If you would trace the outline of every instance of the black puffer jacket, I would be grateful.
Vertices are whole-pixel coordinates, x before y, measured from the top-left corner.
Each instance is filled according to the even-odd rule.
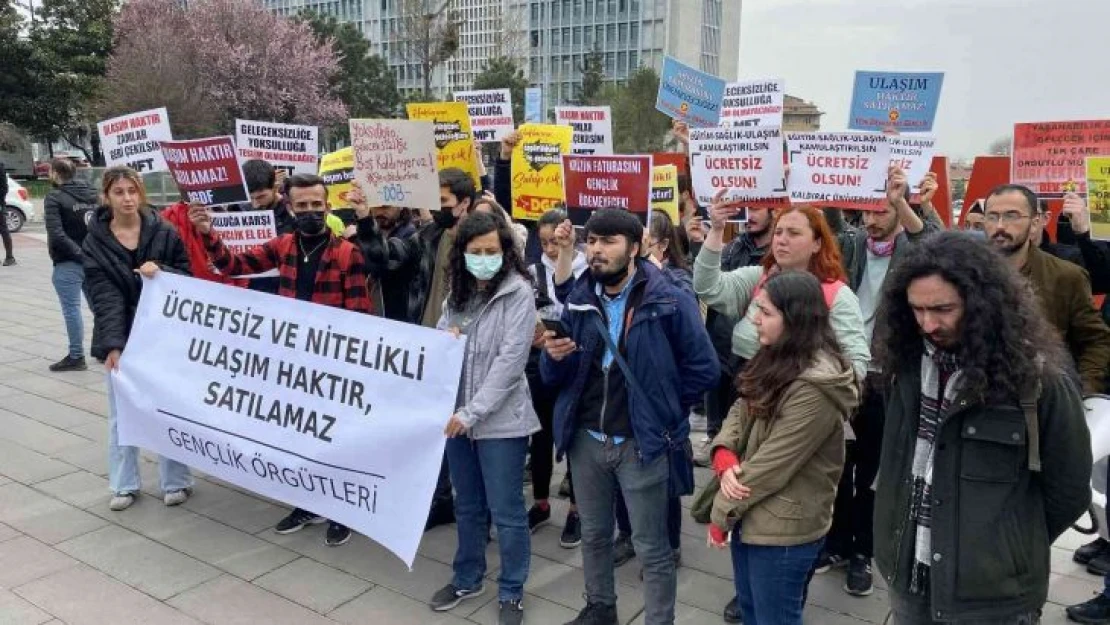
[[[174,227],[149,209],[143,211],[140,239],[134,264],[130,251],[123,247],[110,230],[111,212],[107,207],[99,207],[88,227],[88,234],[83,245],[87,293],[94,316],[94,325],[91,354],[99,360],[104,360],[112,350],[123,350],[127,341],[141,293],[142,281],[134,269],[148,261],[156,262],[163,270],[190,276],[188,257],[185,248]]]
[[[87,225],[98,207],[97,193],[82,180],[71,180],[50,191],[44,201],[44,212],[49,254],[55,264],[66,262],[82,262],[81,246],[87,234]]]

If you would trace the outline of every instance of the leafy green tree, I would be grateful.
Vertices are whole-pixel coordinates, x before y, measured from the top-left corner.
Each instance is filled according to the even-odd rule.
[[[511,97],[514,122],[519,125],[523,121],[524,115],[524,107],[525,91],[528,86],[528,82],[516,59],[502,56],[490,58],[486,61],[482,72],[476,78],[473,86],[474,90],[509,89]]]
[[[622,85],[608,85],[599,96],[597,104],[608,104],[612,111],[615,152],[619,154],[639,154],[664,151],[667,135],[671,128],[671,119],[654,108],[660,81],[658,74],[651,68],[641,67]]]
[[[604,88],[604,54],[596,47],[584,57],[583,64],[580,69],[582,73],[582,83],[580,95],[577,104],[582,105],[595,105]]]
[[[0,69],[0,95],[0,121],[22,126],[32,114],[32,104],[34,100],[34,89],[33,78],[27,61],[31,55],[31,46],[29,41],[20,34],[25,22],[11,0],[0,0]]]

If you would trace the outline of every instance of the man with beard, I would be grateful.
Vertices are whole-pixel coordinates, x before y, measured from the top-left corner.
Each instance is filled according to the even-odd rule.
[[[990,244],[1029,281],[1041,304],[1041,311],[1049,323],[1057,328],[1077,365],[1085,394],[1103,393],[1107,368],[1110,364],[1110,331],[1093,305],[1091,289],[1086,272],[1077,266],[1046,253],[1033,244],[1031,235],[1035,229],[1043,227],[1036,194],[1024,186],[1007,184],[997,187],[989,194],[985,206],[985,230]]]
[[[420,319],[409,312],[409,286],[417,273],[418,263],[391,262],[387,259],[384,267],[380,265],[382,247],[395,245],[399,248],[404,246],[406,241],[417,235],[411,209],[392,206],[381,206],[369,207],[357,186],[348,195],[365,239],[357,234],[353,241],[361,245],[366,241],[363,251],[367,262],[367,273],[375,278],[375,290],[370,294],[385,318],[410,323],[420,323]],[[372,262],[367,252],[372,252],[376,260]]]
[[[589,270],[572,284],[561,319],[568,336],[545,332],[545,349],[540,366],[543,382],[558,390],[554,416],[554,430],[558,457],[569,452],[582,528],[582,551],[587,603],[573,625],[608,625],[618,623],[614,574],[614,495],[618,488],[623,492],[631,520],[633,545],[643,564],[645,622],[649,625],[673,624],[676,592],[675,564],[668,538],[667,499],[692,491],[692,466],[688,460],[689,410],[721,375],[695,299],[651,263],[639,258],[644,227],[632,213],[618,209],[602,209],[593,214],[585,225]],[[562,254],[573,254],[573,247],[565,246]]]

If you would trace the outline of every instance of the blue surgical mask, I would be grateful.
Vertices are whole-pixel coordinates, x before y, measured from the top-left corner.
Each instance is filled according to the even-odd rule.
[[[502,255],[480,255],[464,253],[466,269],[478,280],[483,281],[491,280],[501,269],[503,260]]]

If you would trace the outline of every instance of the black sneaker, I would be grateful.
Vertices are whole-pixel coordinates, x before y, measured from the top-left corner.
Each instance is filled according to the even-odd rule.
[[[823,574],[834,568],[840,568],[848,565],[848,560],[842,556],[823,551],[819,555],[815,568],[815,574]]]
[[[511,600],[509,601],[499,602],[499,610],[498,625],[522,625],[524,621],[524,608],[521,600]]]
[[[429,605],[434,611],[448,611],[456,607],[463,601],[476,597],[482,594],[485,588],[481,584],[478,588],[471,590],[459,589],[450,584],[448,584],[433,595]]]
[[[579,614],[574,620],[564,625],[619,625],[616,606],[597,603],[589,603]]]
[[[433,504],[428,518],[426,522],[425,531],[428,531],[438,526],[450,524],[455,522],[455,518],[453,506],[453,502],[447,503]]]
[[[567,514],[566,522],[560,537],[560,547],[567,549],[578,548],[582,543],[580,518],[577,512],[572,511]]]
[[[733,624],[742,622],[742,617],[738,602],[736,597],[733,597],[724,609],[723,618],[726,623],[731,623]]]
[[[17,264],[16,258],[12,257],[7,257],[3,262],[3,266],[7,267],[8,266],[13,266]]]
[[[636,554],[632,541],[631,536],[619,535],[614,544],[614,567],[620,567],[634,558]]]
[[[1092,542],[1082,546],[1076,550],[1073,556],[1073,560],[1077,563],[1085,565],[1095,558],[1103,554],[1110,546],[1110,542],[1100,537]]]
[[[1088,573],[1102,577],[1110,575],[1110,550],[1107,551],[1092,559],[1087,565],[1087,569]]]
[[[324,523],[326,519],[309,511],[298,508],[296,508],[286,517],[279,522],[274,528],[276,533],[281,534],[289,534],[297,532],[309,525],[316,525]]]
[[[872,594],[873,590],[872,573],[870,558],[859,555],[855,555],[850,561],[844,590],[849,594],[855,596],[866,596]]]
[[[87,370],[87,365],[84,357],[77,358],[73,358],[67,355],[65,358],[49,366],[49,371],[54,372],[83,371]]]
[[[1086,602],[1073,606],[1066,607],[1066,613],[1069,620],[1081,623],[1098,625],[1103,624],[1110,624],[1110,599],[1105,595],[1100,593],[1094,598]]]
[[[528,512],[528,523],[530,533],[535,533],[536,530],[550,522],[551,514],[550,507],[546,508],[542,508],[537,505],[533,505]]]
[[[336,547],[347,543],[351,539],[352,533],[349,528],[341,524],[334,522],[330,522],[326,533],[325,544],[330,547]]]
[[[558,491],[558,496],[564,498],[569,498],[571,489],[570,481],[565,474],[560,483]]]

